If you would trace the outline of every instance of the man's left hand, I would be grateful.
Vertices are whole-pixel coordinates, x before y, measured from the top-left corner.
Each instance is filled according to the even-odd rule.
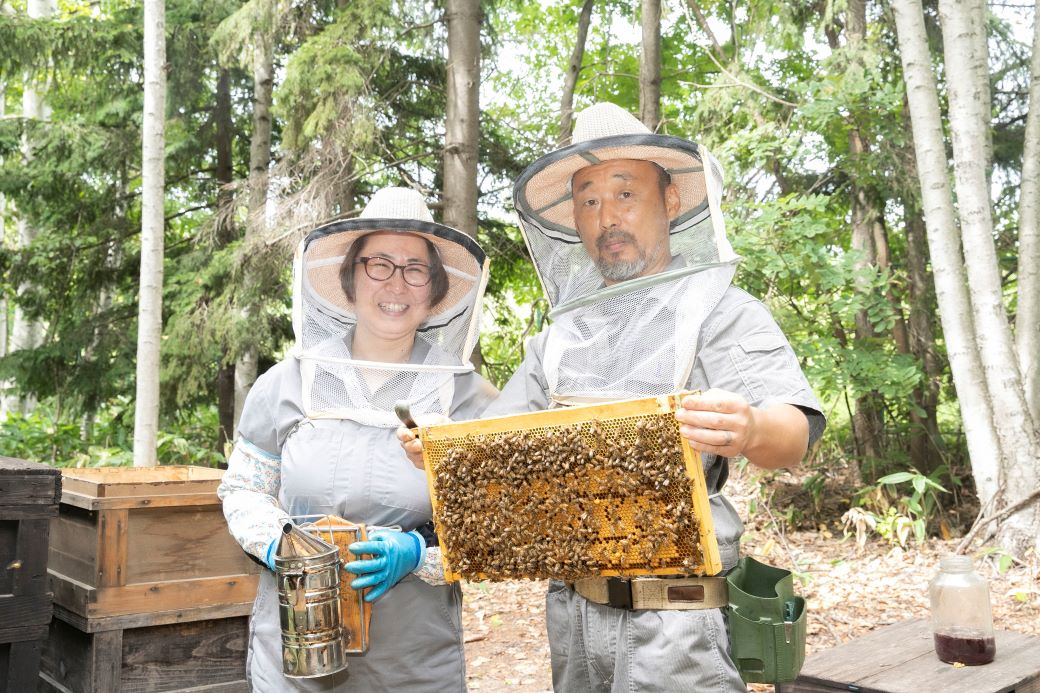
[[[689,441],[692,447],[699,451],[732,458],[741,455],[753,440],[756,428],[755,410],[741,395],[718,389],[711,389],[705,392],[684,397],[681,408],[675,415],[681,424],[680,434]]]

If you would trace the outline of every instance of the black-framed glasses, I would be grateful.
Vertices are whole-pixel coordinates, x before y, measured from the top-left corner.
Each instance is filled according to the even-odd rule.
[[[354,263],[364,265],[367,276],[376,281],[387,281],[392,277],[395,271],[400,270],[405,283],[414,287],[423,287],[430,283],[432,277],[430,266],[420,263],[411,263],[404,265],[398,265],[383,257],[359,257]]]

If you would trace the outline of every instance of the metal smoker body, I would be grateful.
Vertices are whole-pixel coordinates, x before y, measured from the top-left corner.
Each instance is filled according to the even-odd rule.
[[[310,678],[328,675],[346,668],[345,641],[340,612],[340,561],[338,548],[299,529],[291,523],[286,523],[275,556],[276,577],[278,582],[279,608],[282,638],[283,672],[287,677]]]

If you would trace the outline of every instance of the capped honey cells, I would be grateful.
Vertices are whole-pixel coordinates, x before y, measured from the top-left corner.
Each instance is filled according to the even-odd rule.
[[[672,412],[627,416],[507,431],[424,438],[435,520],[449,578],[504,580],[518,578],[571,580],[595,575],[702,574],[718,561],[699,457],[682,442]],[[708,557],[701,544],[705,539],[709,545]],[[505,418],[522,420],[531,414]],[[707,514],[707,527],[700,524]]]

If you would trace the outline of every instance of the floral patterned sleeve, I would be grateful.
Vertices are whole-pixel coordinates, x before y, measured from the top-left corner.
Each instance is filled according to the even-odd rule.
[[[289,514],[279,506],[277,499],[280,486],[280,471],[281,459],[240,437],[234,447],[217,493],[223,504],[223,509],[230,532],[244,550],[263,561],[270,542],[279,536],[282,527],[289,519]]]
[[[421,565],[413,571],[415,575],[428,584],[436,586],[447,584],[445,579],[440,547],[438,546],[428,546],[425,551],[424,557]]]

